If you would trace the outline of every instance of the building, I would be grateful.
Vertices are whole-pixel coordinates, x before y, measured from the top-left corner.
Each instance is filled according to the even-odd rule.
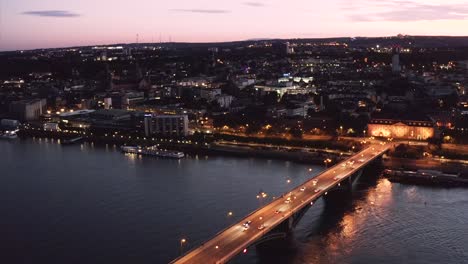
[[[1,119],[0,122],[0,129],[14,129],[12,130],[18,129],[20,124],[18,120],[8,119]]]
[[[58,123],[44,123],[43,125],[43,129],[49,131],[59,131],[61,130]]]
[[[286,50],[286,54],[292,54],[294,53],[294,49],[289,42],[286,42],[285,44],[286,48],[285,46]]]
[[[239,77],[234,80],[234,84],[241,90],[247,87],[255,84],[256,83],[256,79],[251,77]]]
[[[9,107],[9,112],[12,116],[21,121],[31,121],[38,120],[41,115],[46,112],[46,99],[33,99],[29,100],[24,100],[12,102]]]
[[[287,55],[292,54],[294,53],[294,49],[290,43],[288,42],[273,42],[272,44],[272,48],[275,53],[283,55]]]
[[[129,120],[131,117],[131,111],[124,110],[118,109],[112,109],[104,110],[106,109],[101,109],[93,112],[90,112],[89,115],[92,119],[99,120],[108,121],[112,121]]]
[[[147,115],[144,122],[145,124],[145,135],[148,136],[156,134],[167,136],[178,136],[176,137],[186,136],[189,134],[188,123],[188,115],[154,115],[156,116]]]
[[[392,58],[392,72],[395,73],[399,73],[401,72],[401,68],[400,63],[399,53],[395,53]]]
[[[221,106],[219,107],[225,108],[229,108],[234,100],[234,97],[230,95],[220,95],[215,98],[216,102]]]
[[[64,128],[74,128],[85,129],[89,128],[91,123],[89,119],[90,114],[96,111],[94,110],[80,110],[76,111],[59,114],[59,120],[62,124]]]
[[[188,87],[201,87],[212,88],[212,85],[216,77],[212,76],[210,77],[196,77],[186,78],[183,80],[178,82],[177,84],[181,86]]]
[[[143,102],[144,102],[145,98],[144,96],[144,92],[130,91],[129,92],[121,93],[115,93],[111,95],[110,100],[107,101],[108,104],[111,103],[113,109],[126,109],[133,108],[137,105]]]
[[[305,93],[307,93],[307,91],[302,91],[304,90],[299,88],[301,87],[295,85],[294,86],[292,82],[288,82],[284,83],[275,83],[271,85],[255,85],[254,88],[258,91],[265,92],[263,93],[275,92],[278,94],[279,98],[282,98],[285,93],[294,94],[298,94],[298,91]]]
[[[207,100],[208,102],[213,101],[216,97],[221,95],[221,89],[217,89],[213,88],[211,89],[201,89],[200,92],[200,97]]]
[[[434,124],[430,121],[424,121],[389,119],[372,119],[368,125],[368,132],[369,136],[381,137],[394,138],[404,139],[425,140],[435,136],[435,131]]]
[[[104,99],[104,109],[110,109],[112,106],[112,99],[111,97],[107,97],[105,98]]]

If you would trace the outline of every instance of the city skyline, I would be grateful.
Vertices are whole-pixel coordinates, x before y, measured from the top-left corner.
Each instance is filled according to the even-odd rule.
[[[0,186],[2,196],[0,226],[5,255],[10,263],[99,263],[242,264],[309,263],[321,264],[340,263],[464,263],[468,258],[467,198],[468,178],[468,36],[468,0],[293,0],[137,0],[133,1],[87,0],[0,0],[0,148],[2,152]]]
[[[444,35],[459,36],[467,34],[462,30],[468,26],[468,5],[461,0],[446,1],[434,0],[428,1],[414,0],[410,1],[396,0],[373,1],[367,0],[348,1],[338,0],[316,3],[305,0],[298,0],[293,4],[287,5],[277,0],[268,1],[264,0],[250,1],[237,0],[224,3],[212,0],[191,1],[177,0],[167,2],[143,0],[124,3],[118,3],[107,0],[96,3],[90,0],[76,1],[63,1],[59,4],[52,0],[31,3],[26,0],[0,3],[0,51],[12,50],[126,43],[172,42],[224,42],[263,38],[314,38],[366,36],[371,37],[396,35],[400,33],[412,35]]]

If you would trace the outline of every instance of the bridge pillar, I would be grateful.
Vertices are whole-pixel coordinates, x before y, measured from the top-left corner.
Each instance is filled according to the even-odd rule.
[[[289,232],[291,232],[293,230],[294,224],[294,215],[293,215],[289,217],[287,221],[288,225],[287,226]]]

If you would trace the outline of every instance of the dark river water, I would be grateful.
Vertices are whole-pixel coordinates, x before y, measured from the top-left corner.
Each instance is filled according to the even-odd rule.
[[[324,167],[261,159],[208,156],[193,156],[178,160],[172,160],[124,155],[113,145],[95,146],[89,143],[63,146],[52,140],[32,139],[33,140],[0,141],[0,263],[166,263],[192,247],[197,245],[267,201],[255,198],[259,191],[265,191],[270,199],[295,186],[321,171]],[[344,198],[340,201],[320,200],[310,209],[289,239],[249,250],[232,261],[234,263],[433,263],[468,263],[468,190],[421,187],[391,183],[375,175],[367,175],[355,184],[352,195]],[[188,241],[180,248],[180,241],[183,237]]]

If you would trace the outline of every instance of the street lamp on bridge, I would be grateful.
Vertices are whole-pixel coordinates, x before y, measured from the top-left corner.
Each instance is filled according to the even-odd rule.
[[[229,211],[226,216],[226,218],[229,226],[231,224],[231,220],[233,216],[233,212],[231,211]]]
[[[268,195],[268,194],[262,191],[260,191],[257,195],[256,197],[259,201],[260,206],[262,206],[262,199],[265,199]]]
[[[184,244],[188,241],[184,238],[183,237],[180,241],[180,252],[181,256],[183,252],[183,248]]]

